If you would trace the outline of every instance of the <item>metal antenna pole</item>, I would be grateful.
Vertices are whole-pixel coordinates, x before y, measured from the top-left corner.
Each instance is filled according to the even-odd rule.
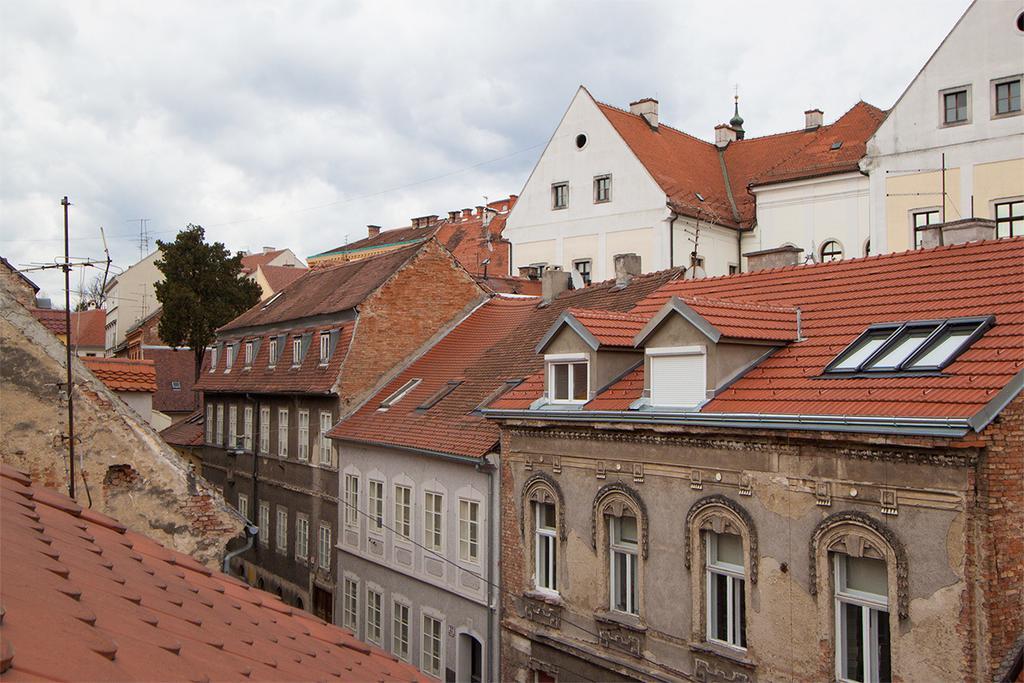
[[[69,226],[68,213],[69,202],[66,195],[61,201],[64,211],[64,243],[65,257],[63,267],[65,282],[65,293],[66,369],[68,412],[69,481],[69,496],[75,500],[75,482],[76,478],[75,461],[75,443],[74,428],[72,362],[70,311],[70,287]]]

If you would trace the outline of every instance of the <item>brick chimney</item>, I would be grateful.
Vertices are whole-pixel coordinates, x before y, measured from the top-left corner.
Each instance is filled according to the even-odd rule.
[[[416,228],[427,227],[432,224],[438,219],[438,215],[430,215],[426,216],[416,217],[411,219],[412,227]]]
[[[641,257],[635,253],[626,253],[613,256],[614,270],[617,288],[622,288],[628,285],[633,278],[641,274]]]
[[[544,271],[542,277],[542,299],[544,304],[549,304],[563,292],[568,290],[570,286],[571,280],[570,274],[566,271],[562,270],[560,266],[549,266]]]
[[[645,98],[630,103],[630,113],[637,115],[642,116],[653,129],[658,129],[658,114],[659,104],[658,100],[651,98]]]
[[[817,128],[823,125],[823,111],[816,108],[805,111],[805,129],[808,130]]]
[[[368,238],[373,238],[379,236],[381,230],[381,226],[377,225],[367,225],[368,234]]]
[[[512,194],[509,196],[508,207],[510,211],[515,205],[518,199],[518,195]]]
[[[448,220],[451,222],[457,222],[462,214],[460,210],[448,211]]]
[[[797,265],[803,262],[802,255],[803,249],[790,245],[770,249],[751,252],[742,254],[747,258],[747,272],[754,272],[766,269]]]
[[[733,127],[728,124],[720,124],[715,127],[715,143],[719,148],[723,148],[727,147],[729,143],[736,141],[738,138],[737,132]]]
[[[484,206],[478,205],[476,208],[475,215],[479,217],[483,216],[485,208]]]
[[[470,208],[465,208],[463,209],[462,210],[462,215],[463,219],[467,219],[471,218],[473,214],[473,210]]]

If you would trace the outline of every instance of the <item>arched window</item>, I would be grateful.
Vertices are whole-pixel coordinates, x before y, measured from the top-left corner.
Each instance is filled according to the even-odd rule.
[[[645,507],[637,493],[622,483],[613,483],[602,487],[595,498],[592,525],[592,542],[597,549],[600,535],[600,547],[607,548],[608,568],[609,610],[639,616],[642,599],[642,560],[646,560],[648,545],[648,520]]]
[[[825,262],[841,260],[843,257],[843,249],[840,243],[835,240],[827,240],[822,245],[820,251],[820,261]]]
[[[693,622],[694,640],[703,640],[738,649],[747,649],[746,610],[753,584],[757,584],[758,568],[758,540],[752,518],[740,505],[725,496],[716,494],[702,498],[693,504],[687,514],[685,528],[685,565],[690,569],[695,563],[702,571],[691,573],[694,618]]]
[[[828,593],[831,597],[835,666],[837,679],[870,682],[890,680],[894,646],[891,637],[893,611],[900,620],[908,617],[908,576],[906,555],[902,544],[891,530],[879,521],[861,512],[847,511],[831,515],[820,522],[812,537],[810,549],[811,594]]]
[[[528,544],[533,562],[533,575],[532,588],[543,592],[558,593],[560,584],[559,577],[559,541],[564,541],[566,537],[563,496],[557,482],[545,473],[540,472],[531,477],[523,486],[522,518],[523,526],[521,531],[528,527],[531,531],[532,543]]]

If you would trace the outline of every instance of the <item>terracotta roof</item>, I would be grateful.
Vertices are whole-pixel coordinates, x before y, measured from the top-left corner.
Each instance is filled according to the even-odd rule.
[[[291,266],[278,266],[262,265],[259,267],[274,293],[279,291],[299,278],[303,275],[308,272],[307,268]]]
[[[378,648],[359,642],[351,632],[328,624],[230,576],[209,570],[191,557],[166,548],[146,537],[128,530],[116,520],[79,505],[60,493],[33,486],[29,477],[0,464],[0,500],[2,629],[0,672],[12,680],[256,680],[428,681],[415,669]]]
[[[66,336],[66,330],[65,311],[61,309],[47,309],[33,308],[29,310],[35,318],[48,330],[55,335],[60,336]]]
[[[194,410],[196,406],[194,355],[190,349],[163,349],[145,348],[143,352],[144,358],[153,362],[156,374],[157,390],[153,398],[153,409],[163,412],[177,413]],[[176,382],[179,388],[173,387]]]
[[[71,318],[72,344],[81,347],[105,347],[105,334],[106,312],[100,309],[94,309],[89,311],[73,312]]]
[[[159,434],[168,444],[187,447],[202,446],[204,442],[204,424],[205,418],[202,411],[197,411],[184,419],[162,430]]]
[[[632,347],[634,337],[644,326],[649,318],[632,314],[577,308],[570,308],[567,312],[581,324],[597,339],[601,346],[620,347]]]
[[[264,252],[250,254],[243,256],[241,261],[243,274],[249,274],[254,273],[259,267],[267,264],[282,254],[285,250],[281,249]]]
[[[795,341],[797,337],[797,313],[796,308],[732,301],[701,296],[685,296],[677,297],[685,303],[720,332],[723,337],[773,341]]]
[[[498,427],[474,411],[502,390],[506,380],[518,380],[538,372],[544,361],[534,351],[534,347],[552,324],[564,311],[572,307],[623,312],[679,274],[678,269],[637,276],[626,288],[618,289],[614,280],[597,283],[583,289],[565,292],[547,306],[539,306],[537,298],[497,297],[484,304],[390,382],[346,420],[336,425],[331,434],[337,438],[475,457],[485,456],[498,440]],[[387,411],[378,411],[381,402],[412,378],[420,378],[422,382]],[[425,401],[453,380],[462,382],[449,395],[428,410],[417,410]]]
[[[364,238],[360,240],[336,247],[312,256],[309,258],[317,258],[332,255],[373,249],[395,245],[413,244],[421,242],[432,237],[440,221],[438,221],[428,226],[422,227],[404,226],[381,231],[378,235]]]
[[[755,199],[747,190],[748,186],[857,170],[867,142],[881,122],[885,112],[867,103],[859,102],[834,123],[809,130],[801,130],[735,141],[722,150],[715,145],[660,123],[657,129],[651,128],[642,117],[603,103],[597,105],[662,189],[675,210],[732,227],[750,227],[755,219]],[[837,151],[830,148],[836,140],[844,143]]]
[[[540,280],[536,280],[518,277],[488,275],[487,277],[477,276],[473,278],[482,286],[493,293],[510,294],[517,294],[529,296],[540,296],[542,292],[542,284]]]
[[[256,305],[219,329],[220,333],[252,326],[275,324],[315,316],[342,312],[355,307],[417,253],[419,246],[415,245],[368,258],[310,270],[305,277],[300,277],[271,298]]]
[[[156,369],[153,360],[136,360],[121,358],[83,357],[81,359],[89,370],[111,390],[117,392],[149,392],[153,393],[157,392]]]

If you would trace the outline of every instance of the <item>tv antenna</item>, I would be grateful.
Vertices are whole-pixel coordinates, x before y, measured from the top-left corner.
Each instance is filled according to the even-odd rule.
[[[126,221],[131,223],[138,222],[139,224],[139,260],[141,261],[145,256],[149,254],[149,241],[148,224],[151,220],[147,218],[137,218]]]

